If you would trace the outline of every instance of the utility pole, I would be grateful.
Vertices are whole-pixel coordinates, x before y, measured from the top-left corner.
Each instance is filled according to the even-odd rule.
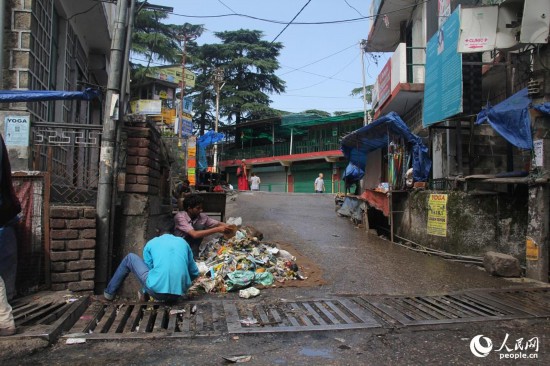
[[[216,68],[214,75],[214,81],[216,92],[216,105],[215,128],[215,132],[218,133],[219,117],[219,106],[220,92],[225,84],[223,80],[223,68]],[[214,160],[213,164],[214,168],[214,172],[218,172],[218,145],[217,141],[214,145]]]
[[[185,100],[185,95],[186,79],[185,79],[187,48],[187,42],[193,40],[197,37],[197,34],[189,33],[184,30],[180,36],[180,40],[182,41],[182,81],[180,94],[181,98],[181,103],[180,108],[178,130],[178,138],[181,138],[183,134],[183,119]],[[184,172],[186,176],[188,171],[188,167],[187,142],[188,138],[185,136],[186,143],[181,145],[186,147],[184,147]]]
[[[110,61],[111,69],[109,73],[103,116],[103,124],[100,153],[99,175],[96,212],[97,218],[96,274],[95,291],[100,294],[106,286],[109,266],[109,245],[112,227],[110,225],[114,169],[116,130],[115,120],[119,118],[116,107],[119,102],[122,71],[122,65],[124,58],[125,37],[128,13],[128,1],[124,0],[117,3],[117,13],[111,46]]]
[[[366,40],[362,39],[360,43],[361,56],[362,74],[363,99],[364,109],[364,126],[366,126],[369,122],[367,114],[367,108],[366,87],[366,80],[365,69],[364,58],[366,50],[367,45]]]

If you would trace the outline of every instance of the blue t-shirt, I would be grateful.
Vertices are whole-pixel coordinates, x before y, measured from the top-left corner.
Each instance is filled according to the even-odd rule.
[[[145,246],[143,252],[143,257],[146,264],[150,270],[146,282],[147,287],[158,294],[168,294],[181,295],[186,293],[192,282],[199,274],[198,268],[194,260],[192,252],[188,244],[183,238],[169,234],[165,234],[149,241]]]

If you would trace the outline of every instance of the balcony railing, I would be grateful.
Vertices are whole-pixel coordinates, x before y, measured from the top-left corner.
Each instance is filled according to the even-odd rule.
[[[227,145],[224,147],[219,160],[235,160],[268,157],[291,155],[335,150],[339,150],[340,146],[340,139],[337,137],[330,137],[321,139],[298,141],[293,141],[292,153],[290,147],[290,142],[288,142],[257,146],[237,148],[231,148],[227,149]]]

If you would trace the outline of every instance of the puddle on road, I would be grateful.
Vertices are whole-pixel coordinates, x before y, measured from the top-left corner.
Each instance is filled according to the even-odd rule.
[[[333,359],[334,357],[328,349],[322,349],[306,348],[302,348],[300,351],[300,355],[302,355],[310,357],[320,357],[324,358]]]

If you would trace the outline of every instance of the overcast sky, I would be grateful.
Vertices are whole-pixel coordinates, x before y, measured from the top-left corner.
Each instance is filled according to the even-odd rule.
[[[182,24],[186,22],[194,24],[203,24],[207,30],[197,41],[199,44],[219,42],[213,33],[218,31],[244,29],[262,30],[267,41],[275,40],[284,44],[279,60],[281,67],[276,74],[286,82],[286,93],[279,95],[271,95],[272,102],[271,107],[296,113],[308,109],[318,109],[330,112],[339,111],[359,111],[363,109],[363,101],[359,98],[350,96],[351,90],[362,86],[361,60],[359,42],[367,37],[370,23],[367,19],[340,24],[302,25],[292,24],[280,35],[286,24],[278,24],[237,16],[210,18],[195,18],[186,16],[204,16],[236,13],[289,23],[309,0],[203,0],[199,1],[181,0],[157,0],[150,3],[173,7],[174,11],[168,21],[174,24]],[[311,0],[293,22],[322,22],[360,18],[369,15],[370,0]],[[367,85],[372,84],[388,56],[384,56],[377,67],[369,58],[365,60]]]

